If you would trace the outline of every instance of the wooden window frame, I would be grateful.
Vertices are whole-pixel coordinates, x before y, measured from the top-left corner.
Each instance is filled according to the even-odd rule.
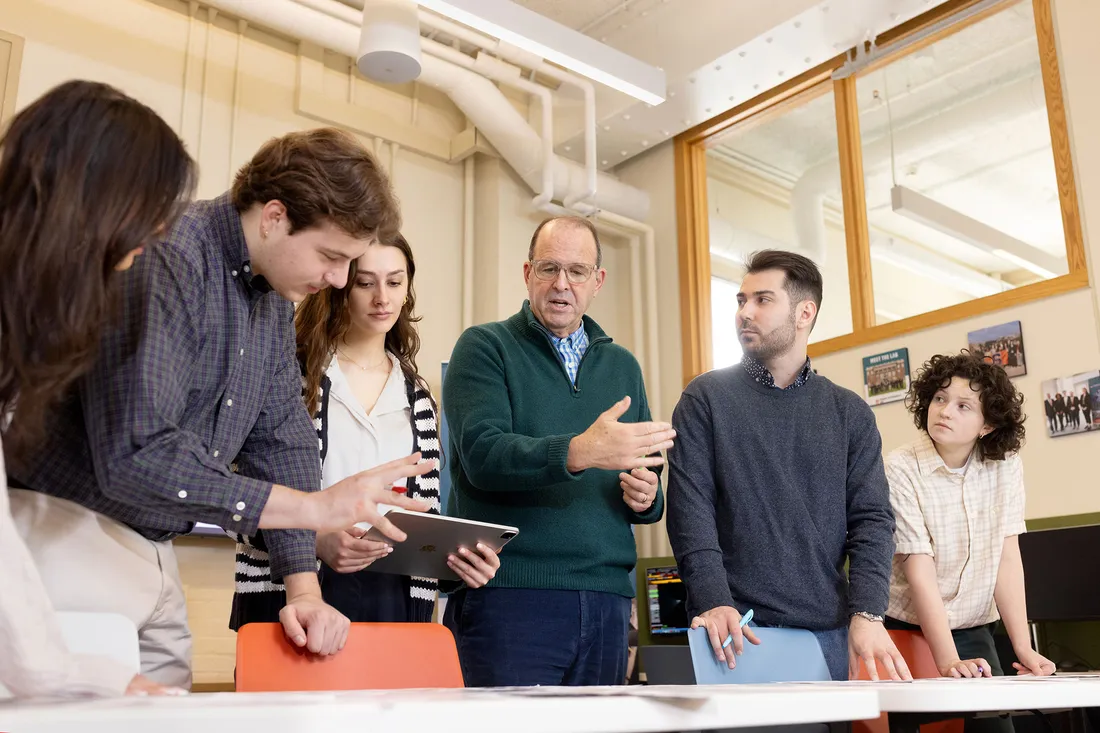
[[[15,113],[24,45],[24,39],[20,37],[0,30],[0,42],[5,42],[11,44],[11,51],[5,77],[6,85],[0,98],[0,124],[5,124]]]
[[[833,80],[831,75],[849,59],[848,51],[766,92],[679,134],[674,141],[682,335],[683,384],[712,367],[709,236],[706,185],[706,148],[709,141],[743,121],[766,112],[810,90],[830,84],[835,98],[842,194],[853,325],[852,333],[808,345],[811,358],[1089,287],[1089,282],[1050,0],[1030,0],[1034,17],[1066,246],[1068,274],[884,324],[875,325],[870,249],[856,90],[856,78],[951,35],[1022,0],[1006,0],[950,23],[950,19],[978,4],[979,0],[952,0],[877,37],[877,46],[885,53],[856,74]],[[947,26],[891,53],[890,48],[947,20]]]

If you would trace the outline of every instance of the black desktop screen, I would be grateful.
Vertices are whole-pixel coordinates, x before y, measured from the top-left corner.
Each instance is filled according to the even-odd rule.
[[[675,566],[648,568],[646,572],[646,588],[649,616],[650,634],[655,635],[664,635],[685,634],[689,626],[686,609],[686,589]]]
[[[1100,525],[1086,526],[1028,532],[1020,536],[1019,541],[1024,569],[1028,618],[1033,621],[1073,621],[1100,620]]]

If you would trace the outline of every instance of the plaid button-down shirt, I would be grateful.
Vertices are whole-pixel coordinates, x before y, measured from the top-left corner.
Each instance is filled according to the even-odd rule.
[[[934,557],[938,585],[951,629],[963,629],[994,622],[999,616],[994,597],[1005,537],[1025,533],[1025,491],[1021,458],[1015,453],[1000,461],[982,460],[975,453],[960,474],[948,469],[928,435],[922,432],[917,441],[894,451],[884,460],[896,522],[896,547],[893,562],[888,615],[908,623],[920,624],[913,595],[902,565],[907,555],[924,554]]]
[[[312,492],[320,489],[320,464],[316,435],[301,398],[300,372],[295,356],[293,306],[252,273],[239,216],[226,195],[193,205],[165,242],[152,247],[121,280],[120,322],[103,338],[96,364],[57,413],[41,451],[20,471],[11,471],[15,484],[75,502],[128,525],[150,540],[161,541],[191,530],[194,521],[210,522],[241,534],[253,535],[274,483]],[[314,532],[301,530],[264,531],[275,577],[316,569]]]

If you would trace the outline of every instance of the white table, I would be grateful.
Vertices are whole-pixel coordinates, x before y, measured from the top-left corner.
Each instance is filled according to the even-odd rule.
[[[254,729],[268,733],[329,732],[476,733],[637,733],[846,721],[876,718],[879,714],[877,691],[869,687],[726,686],[665,686],[601,688],[528,688],[524,690],[414,690],[314,693],[242,693],[200,694],[179,698],[131,698],[65,703],[0,703],[0,730],[9,733],[137,733],[208,733],[212,730]]]
[[[930,713],[998,711],[1090,707],[1100,707],[1100,678],[1090,677],[1055,676],[1044,678],[1013,677],[974,679],[939,679],[917,680],[911,683],[886,683],[877,686],[882,712]]]
[[[946,719],[955,714],[1040,710],[1045,711],[1092,707],[1100,707],[1100,678],[1064,676],[1041,678],[1007,676],[999,678],[971,679],[939,679],[917,680],[911,683],[884,683],[876,686],[881,710],[889,714],[891,730],[900,733],[914,731],[921,721],[928,722],[930,718]]]

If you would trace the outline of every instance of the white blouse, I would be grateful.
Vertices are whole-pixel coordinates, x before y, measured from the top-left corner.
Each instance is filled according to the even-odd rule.
[[[353,393],[336,356],[332,358],[326,374],[331,381],[327,428],[328,448],[322,471],[322,487],[326,488],[348,477],[390,461],[409,455],[413,449],[413,433],[411,423],[411,408],[406,390],[405,377],[394,354],[389,354],[391,365],[390,375],[375,405],[368,414]]]
[[[47,697],[81,695],[122,695],[134,675],[133,671],[110,659],[69,653],[62,639],[58,622],[29,550],[18,533],[10,512],[2,447],[0,447],[0,590],[0,683],[17,697]]]

